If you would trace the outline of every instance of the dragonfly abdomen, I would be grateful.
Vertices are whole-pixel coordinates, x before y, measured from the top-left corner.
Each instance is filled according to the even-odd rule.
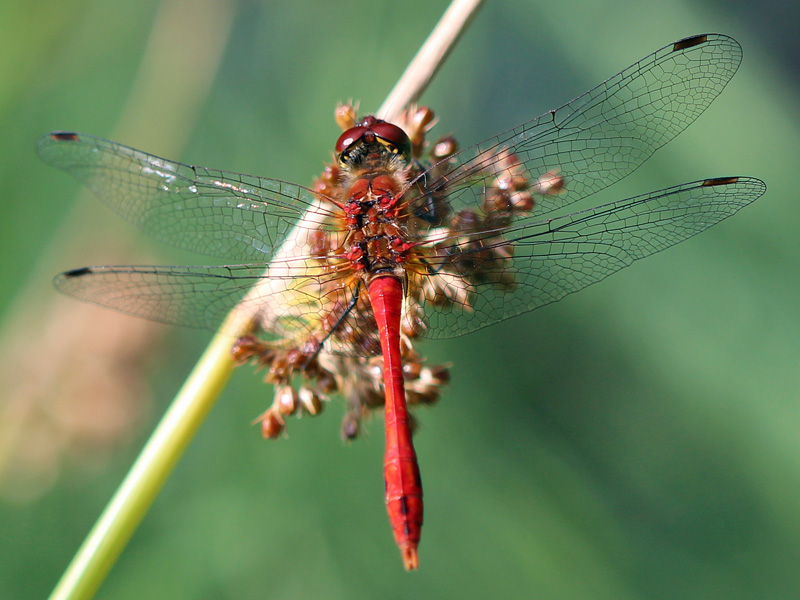
[[[406,401],[400,350],[400,327],[403,298],[403,287],[399,278],[389,275],[374,278],[369,285],[369,296],[380,334],[381,346],[384,360],[383,371],[385,394],[385,413],[386,447],[384,470],[387,510],[397,543],[400,548],[406,570],[417,569],[417,547],[420,539],[423,516],[422,488],[416,454],[413,445]]]

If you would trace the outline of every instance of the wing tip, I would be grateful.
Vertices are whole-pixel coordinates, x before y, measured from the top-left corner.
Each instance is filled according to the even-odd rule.
[[[64,293],[75,296],[75,294],[73,290],[75,285],[79,286],[82,284],[77,281],[85,277],[96,274],[95,268],[87,267],[82,267],[73,269],[60,273],[53,278],[52,282],[55,287]]]
[[[755,195],[754,199],[758,198],[766,192],[767,186],[765,182],[758,178],[746,176],[728,176],[724,177],[709,178],[699,182],[701,187],[712,187],[738,184],[749,187]]]
[[[53,164],[53,146],[64,143],[76,143],[81,141],[81,134],[70,131],[54,131],[43,135],[37,140],[35,148],[40,158],[47,164]]]

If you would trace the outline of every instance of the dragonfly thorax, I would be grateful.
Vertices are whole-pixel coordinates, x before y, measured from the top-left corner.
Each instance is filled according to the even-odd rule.
[[[347,201],[344,206],[346,223],[350,231],[346,245],[349,249],[346,255],[350,261],[354,270],[369,273],[392,270],[405,261],[408,252],[412,245],[408,242],[403,225],[405,218],[398,208],[401,185],[404,179],[388,171],[369,172],[356,179],[347,191]]]

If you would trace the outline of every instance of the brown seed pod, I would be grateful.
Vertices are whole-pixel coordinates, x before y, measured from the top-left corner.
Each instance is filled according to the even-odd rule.
[[[334,115],[335,117],[335,121],[342,131],[345,131],[353,127],[357,124],[357,105],[352,104],[352,100],[346,103],[337,105]]]
[[[435,160],[442,160],[451,156],[458,150],[458,145],[455,139],[451,136],[447,136],[440,139],[435,143],[431,152],[431,157]]]
[[[309,387],[305,386],[301,386],[299,393],[299,398],[304,411],[312,416],[315,416],[322,412],[324,405],[316,391]]]
[[[281,415],[291,415],[295,413],[298,407],[298,394],[292,385],[285,385],[280,387],[276,393],[275,404],[278,410]]]
[[[284,429],[285,423],[282,417],[271,409],[270,409],[260,417],[262,436],[266,439],[276,439],[280,436]]]

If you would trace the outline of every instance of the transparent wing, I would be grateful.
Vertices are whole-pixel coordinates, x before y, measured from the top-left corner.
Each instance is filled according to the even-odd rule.
[[[431,338],[454,337],[548,304],[597,282],[642,258],[680,242],[716,224],[761,196],[767,187],[755,178],[735,177],[689,183],[557,218],[486,232],[465,242],[459,237],[440,241],[437,254],[430,255],[431,266],[441,266],[441,271],[423,277],[434,277],[456,270],[469,290],[466,302],[459,304],[424,303],[427,328],[422,335]],[[272,265],[277,275],[264,275],[264,265],[206,267],[113,266],[76,269],[56,276],[55,285],[62,291],[77,298],[132,315],[177,325],[215,329],[236,305],[264,323],[269,323],[265,333],[270,340],[301,343],[312,336],[324,343],[328,352],[369,357],[379,351],[376,326],[364,292],[359,295],[358,281],[345,282],[327,269],[308,265],[306,257]],[[512,249],[513,258],[501,258],[491,253],[492,249]]]
[[[657,50],[564,106],[465,150],[418,177],[414,183],[424,182],[428,191],[445,196],[452,215],[462,209],[475,209],[481,206],[485,190],[493,185],[497,177],[508,174],[508,154],[512,152],[524,167],[524,175],[533,183],[548,172],[563,176],[564,187],[560,194],[537,196],[536,218],[602,190],[633,172],[659,148],[670,141],[695,120],[721,92],[737,70],[742,58],[741,46],[733,39],[721,34],[706,34],[684,39]],[[409,203],[430,201],[425,194],[415,199],[416,189],[409,189]]]
[[[276,180],[192,166],[164,159],[100,138],[82,133],[49,133],[38,140],[37,150],[44,162],[67,172],[90,189],[117,213],[155,238],[180,248],[237,262],[268,262],[291,230],[308,209],[317,213],[319,218],[309,220],[315,228],[330,226],[324,224],[328,212],[319,205],[313,192],[300,186]]]
[[[457,336],[556,301],[601,280],[638,260],[667,248],[703,231],[735,213],[761,196],[767,187],[761,180],[745,177],[733,177],[699,181],[665,189],[558,218],[520,225],[483,234],[467,241],[457,237],[440,243],[438,255],[432,259],[432,265],[442,265],[441,274],[455,270],[467,285],[466,301],[445,306],[435,303],[424,304],[427,327],[423,335],[432,339]]]
[[[459,154],[421,174],[406,191],[419,245],[435,241],[424,276],[430,281],[461,281],[462,290],[449,305],[437,301],[424,306],[428,338],[459,335],[557,300],[595,282],[645,256],[679,242],[725,218],[764,193],[764,183],[750,178],[706,179],[544,222],[538,217],[598,191],[627,175],[698,117],[728,83],[741,61],[741,47],[729,37],[710,34],[685,39],[659,50],[566,105]],[[251,264],[222,267],[94,267],[65,272],[55,280],[60,289],[82,299],[145,318],[188,326],[215,328],[240,300],[274,338],[295,342],[314,335],[331,351],[366,356],[377,352],[374,317],[357,279],[337,274],[335,265],[343,264],[335,242],[309,249],[309,242],[321,228],[340,241],[343,220],[320,206],[312,190],[276,180],[211,170],[170,161],[98,138],[74,133],[54,133],[39,140],[38,151],[45,162],[68,172],[99,195],[115,211],[156,238],[185,249]],[[444,220],[459,213],[481,220],[487,191],[511,171],[509,155],[514,154],[529,181],[551,172],[563,178],[562,193],[540,196],[534,215],[516,219],[511,225],[489,232],[454,234],[450,240],[434,238]],[[287,236],[308,209],[314,217],[304,220],[305,235]],[[321,257],[331,261],[325,268],[308,267]]]
[[[359,281],[341,282],[326,269],[301,264],[305,261],[292,261],[272,268],[282,274],[265,274],[264,265],[200,266],[105,266],[80,268],[60,274],[53,280],[59,290],[76,298],[131,315],[165,323],[197,328],[217,329],[234,308],[244,311],[254,322],[268,326],[259,335],[268,341],[300,345],[312,338],[324,343],[326,351],[352,355],[374,355],[379,349],[372,312],[365,309],[366,294],[358,307]]]

